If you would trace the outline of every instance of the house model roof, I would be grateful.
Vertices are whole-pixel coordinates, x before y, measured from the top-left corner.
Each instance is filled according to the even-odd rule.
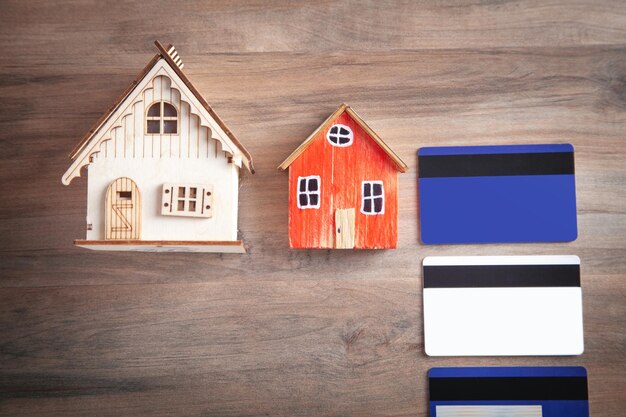
[[[316,139],[319,132],[324,130],[339,117],[342,113],[347,112],[350,116],[390,158],[400,172],[406,172],[408,167],[378,135],[374,132],[352,108],[345,104],[341,104],[338,109],[334,112],[290,155],[280,164],[278,168],[284,170],[288,168],[313,142]]]
[[[233,145],[229,153],[231,158],[248,168],[250,172],[254,174],[254,169],[251,155],[225,124],[182,71],[184,65],[173,44],[165,48],[159,41],[155,41],[158,52],[148,63],[116,101],[93,125],[68,156],[74,162],[64,177],[63,182],[67,184],[73,178],[80,175],[80,168],[89,162],[82,164],[79,160],[89,158],[90,153],[88,148],[93,139],[97,137],[101,130],[106,129],[107,122],[115,115],[118,110],[135,91],[144,79],[160,61],[164,60],[207,114],[215,122],[218,132],[223,134],[225,141]]]

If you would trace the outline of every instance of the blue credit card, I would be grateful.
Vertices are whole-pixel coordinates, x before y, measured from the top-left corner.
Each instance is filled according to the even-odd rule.
[[[421,237],[423,244],[500,243],[515,242],[560,242],[576,240],[577,226],[573,145],[568,144],[546,145],[480,146],[462,147],[433,147],[421,148],[418,152],[419,190]]]
[[[511,416],[522,417],[589,417],[587,374],[583,367],[478,367],[476,368],[432,368],[429,372],[429,404],[431,417],[459,417],[470,416],[493,417]]]

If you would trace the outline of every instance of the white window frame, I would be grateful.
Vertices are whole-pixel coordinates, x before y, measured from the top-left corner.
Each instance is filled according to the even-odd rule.
[[[180,130],[179,111],[177,107],[172,103],[168,101],[162,100],[153,102],[146,110],[145,135],[178,135]],[[165,133],[165,121],[176,121],[176,132],[172,133]],[[149,132],[148,127],[149,121],[159,121],[159,132]],[[176,113],[176,116],[164,116],[164,110],[165,104],[171,105]],[[157,104],[159,104],[159,116],[148,116],[148,113],[152,107]]]
[[[354,141],[354,135],[353,131],[351,127],[343,124],[333,124],[329,129],[326,135],[327,140],[332,146],[341,147],[347,147],[352,145]],[[332,135],[339,137],[339,133],[341,128],[348,130],[348,135],[340,135],[343,137],[348,137],[349,141],[345,143],[341,144],[342,143],[336,143],[331,140],[330,137]],[[331,134],[331,130],[335,127],[337,127],[337,134]]]
[[[162,195],[161,214],[165,216],[173,216],[196,217],[208,218],[212,217],[213,207],[213,185],[191,184],[176,184],[168,183],[163,185]],[[195,189],[195,197],[190,196],[192,189]],[[193,202],[196,208],[192,211],[190,208]],[[183,202],[183,208],[179,210],[179,203]],[[182,196],[180,192],[181,188],[183,191]]]
[[[361,213],[365,215],[381,215],[385,213],[385,191],[383,181],[379,180],[368,180],[362,181],[361,194]],[[382,203],[381,212],[374,212],[374,199],[382,197]],[[382,194],[378,195],[373,195],[374,187],[372,187],[377,184],[380,185]],[[370,196],[365,196],[365,188],[366,184],[370,184]],[[365,211],[365,201],[370,199],[370,205],[371,211]]]
[[[298,208],[303,209],[319,209],[321,202],[321,177],[318,175],[312,175],[310,176],[299,176],[296,185],[296,194],[297,204]],[[307,203],[310,201],[309,198],[310,195],[318,195],[317,204],[315,205],[308,204],[303,207],[300,202],[300,197],[303,193],[307,195]],[[309,180],[313,179],[317,180],[318,188],[316,191],[308,191],[309,184]],[[306,188],[305,192],[300,190],[300,184],[302,180],[305,180]]]

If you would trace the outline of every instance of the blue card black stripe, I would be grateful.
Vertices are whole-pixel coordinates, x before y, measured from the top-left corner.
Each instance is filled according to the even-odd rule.
[[[419,155],[419,178],[450,177],[501,176],[532,175],[574,175],[574,156],[572,151],[566,152],[527,153],[507,154],[480,154],[458,155]]]
[[[434,368],[429,371],[429,385],[430,413],[432,417],[477,415],[486,416],[516,415],[550,417],[589,417],[588,402],[587,377],[586,369],[579,367],[504,367],[488,368]],[[507,410],[510,414],[502,414],[503,409]]]
[[[418,152],[418,163],[421,239],[426,244],[497,243],[502,242],[550,242],[575,240],[577,236],[574,153],[573,146],[566,144],[549,145],[473,146],[467,147],[433,147],[421,148]]]
[[[587,400],[587,380],[583,377],[492,377],[478,378],[466,377],[464,378],[434,378],[430,380],[430,399],[435,401],[465,400],[469,401],[482,400]]]

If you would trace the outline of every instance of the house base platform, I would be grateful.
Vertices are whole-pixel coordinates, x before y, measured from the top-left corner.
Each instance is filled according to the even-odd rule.
[[[193,252],[216,253],[247,253],[242,241],[172,241],[150,240],[79,240],[74,241],[74,245],[92,250],[113,251],[133,251],[156,252]]]

